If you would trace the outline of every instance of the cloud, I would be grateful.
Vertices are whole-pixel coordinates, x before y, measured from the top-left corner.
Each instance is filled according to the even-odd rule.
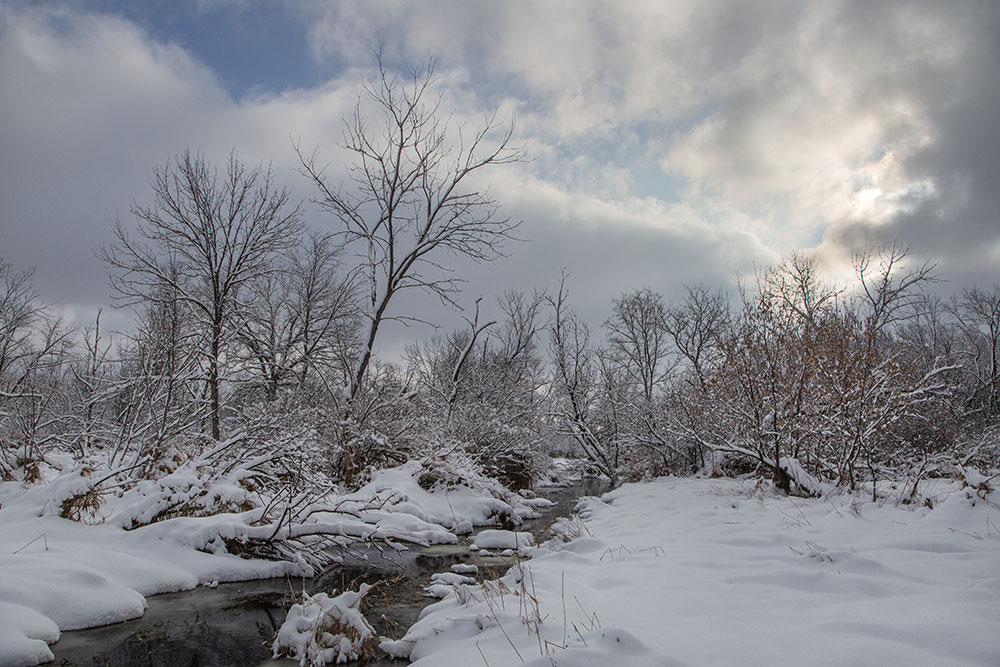
[[[997,154],[989,139],[998,135],[986,110],[995,91],[996,9],[980,4],[828,2],[682,2],[605,2],[495,3],[382,3],[320,5],[310,36],[317,57],[351,58],[372,35],[380,35],[395,59],[412,59],[428,52],[439,54],[444,65],[470,70],[470,84],[484,97],[503,95],[519,100],[519,126],[538,156],[534,173],[576,194],[618,198],[637,193],[640,169],[647,174],[642,185],[648,194],[650,165],[660,168],[661,200],[687,202],[704,211],[711,200],[755,228],[754,235],[775,252],[816,245],[832,257],[846,257],[857,238],[892,236],[905,243],[926,236],[932,217],[913,218],[925,201],[939,201],[949,212],[956,202],[939,199],[948,186],[947,163],[982,152],[976,175],[994,185],[986,160]],[[990,231],[955,209],[972,239]],[[952,117],[965,134],[965,145],[948,130]],[[945,114],[939,110],[949,99],[955,108]],[[714,220],[721,227],[733,215]]]
[[[862,245],[896,241],[911,244],[919,257],[937,257],[958,282],[994,275],[999,256],[996,110],[998,101],[997,10],[989,5],[941,3],[795,2],[528,2],[405,3],[377,0],[365,3],[294,3],[318,70],[332,76],[316,87],[277,92],[261,89],[235,100],[199,57],[117,16],[62,9],[22,7],[6,12],[0,28],[0,127],[0,205],[5,257],[21,266],[38,265],[37,286],[47,299],[80,312],[106,302],[105,272],[89,251],[107,238],[109,217],[127,218],[131,200],[148,201],[151,169],[190,146],[218,160],[236,146],[245,160],[269,162],[298,198],[314,195],[298,174],[291,141],[319,147],[335,178],[343,172],[342,119],[352,112],[376,36],[391,67],[438,57],[439,89],[455,123],[477,124],[495,106],[517,117],[517,136],[534,159],[489,174],[487,185],[530,242],[509,247],[510,257],[488,266],[460,265],[473,295],[555,282],[561,265],[568,267],[577,304],[595,326],[605,317],[611,297],[644,285],[678,297],[684,283],[730,284],[733,274],[797,248],[816,247],[834,270]],[[311,208],[313,225],[330,225]],[[237,3],[242,14],[254,11],[254,4]],[[421,332],[395,332],[396,342]]]
[[[4,231],[3,255],[21,266],[36,265],[36,285],[45,297],[66,309],[77,303],[95,306],[106,302],[107,291],[104,270],[92,255],[92,249],[109,239],[109,220],[119,214],[126,222],[131,201],[149,201],[148,181],[154,168],[190,146],[218,161],[235,147],[247,162],[272,162],[282,181],[294,183],[292,138],[333,145],[339,137],[343,114],[354,106],[355,84],[336,80],[321,88],[235,102],[218,83],[214,74],[177,45],[156,42],[135,25],[115,17],[48,9],[23,11],[7,16],[0,38],[0,80],[5,93],[0,99],[0,143],[5,147],[0,162],[0,216]]]

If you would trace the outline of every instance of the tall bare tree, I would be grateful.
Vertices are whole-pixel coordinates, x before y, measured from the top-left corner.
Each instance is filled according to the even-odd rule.
[[[952,311],[959,323],[959,328],[966,343],[965,348],[967,360],[966,369],[973,382],[972,410],[982,412],[985,417],[1000,415],[1000,282],[988,290],[975,285],[965,288],[953,299]]]
[[[619,446],[618,433],[613,429],[598,427],[593,412],[605,376],[600,375],[600,362],[590,342],[588,327],[568,305],[567,275],[564,271],[558,292],[547,299],[552,310],[549,328],[549,356],[553,371],[551,386],[553,403],[553,415],[560,423],[565,433],[573,438],[590,460],[613,485],[617,485],[619,470]]]
[[[271,170],[248,166],[231,152],[222,174],[200,154],[187,151],[153,172],[153,205],[133,204],[131,211],[138,221],[138,240],[132,237],[125,226],[115,219],[113,227],[115,241],[98,252],[100,258],[112,268],[111,283],[117,302],[131,305],[148,303],[167,293],[189,306],[196,317],[205,340],[202,345],[211,437],[220,438],[222,364],[230,334],[239,329],[240,294],[251,279],[274,269],[274,254],[295,244],[301,230],[299,206],[291,204],[288,190],[276,186]]]
[[[266,399],[274,400],[280,387],[303,386],[310,375],[331,373],[335,376],[346,377],[342,361],[345,347],[349,348],[354,341],[355,309],[348,280],[337,273],[340,267],[338,250],[330,236],[312,233],[302,246],[291,251],[281,261],[281,271],[259,274],[248,285],[248,303],[239,333],[251,385],[263,388]]]
[[[688,363],[699,386],[704,390],[706,369],[718,353],[721,342],[730,318],[729,305],[725,296],[721,291],[714,291],[704,285],[687,286],[687,296],[680,304],[668,306],[665,318],[665,326],[677,351]]]
[[[652,403],[654,390],[662,384],[669,369],[668,358],[671,352],[665,318],[667,312],[660,295],[646,288],[620,296],[612,302],[612,317],[605,321],[604,326],[608,333],[608,343],[610,347],[611,360],[621,367],[630,381],[641,389],[641,395],[646,404]]]
[[[420,289],[450,303],[460,281],[449,274],[443,262],[449,254],[486,262],[496,258],[518,224],[500,216],[497,202],[474,182],[474,177],[487,168],[520,160],[524,152],[511,145],[513,123],[505,123],[495,110],[478,128],[454,127],[432,90],[436,80],[434,60],[410,71],[407,77],[392,73],[378,55],[378,74],[364,85],[364,98],[380,112],[379,120],[371,124],[365,114],[363,100],[359,100],[353,118],[346,124],[344,148],[355,158],[349,168],[350,183],[331,183],[315,152],[308,156],[298,151],[304,173],[319,191],[317,202],[321,209],[331,214],[343,226],[337,233],[345,246],[352,249],[360,260],[355,274],[366,305],[367,332],[346,393],[352,402],[359,393],[373,354],[377,334],[384,321],[407,318],[391,314],[390,305],[397,293]]]

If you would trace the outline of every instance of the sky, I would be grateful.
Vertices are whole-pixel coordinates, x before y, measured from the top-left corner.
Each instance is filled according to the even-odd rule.
[[[0,0],[0,257],[20,269],[35,268],[34,284],[44,301],[82,324],[110,302],[106,271],[93,252],[109,240],[112,218],[131,225],[130,204],[151,202],[152,171],[189,147],[220,163],[234,147],[246,162],[270,164],[279,182],[305,203],[306,221],[316,229],[334,231],[336,223],[307,202],[315,194],[298,171],[292,143],[315,148],[338,169],[343,126],[375,64],[372,48],[380,42],[390,68],[438,59],[439,91],[455,122],[478,123],[494,108],[515,119],[516,134],[531,160],[494,169],[485,178],[504,215],[523,222],[506,258],[482,266],[456,260],[455,267],[467,280],[463,304],[510,289],[553,288],[565,267],[573,306],[597,329],[617,296],[644,286],[678,300],[688,283],[724,287],[796,249],[814,253],[832,280],[848,281],[852,252],[895,242],[910,247],[912,262],[935,261],[948,292],[975,281],[988,286],[1000,279],[1000,3],[988,1],[712,1],[693,0],[452,2],[227,0],[25,2]],[[455,319],[428,301],[410,299],[397,306],[446,323]],[[382,344],[388,354],[429,330],[390,330]]]

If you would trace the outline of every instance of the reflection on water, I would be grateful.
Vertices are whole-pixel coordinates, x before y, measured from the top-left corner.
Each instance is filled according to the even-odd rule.
[[[406,551],[390,559],[376,556],[367,563],[356,562],[333,567],[310,579],[271,579],[234,583],[148,597],[149,608],[142,618],[99,628],[64,633],[59,642],[52,646],[56,665],[180,667],[199,667],[249,665],[295,665],[291,660],[272,661],[270,645],[287,609],[304,590],[310,593],[338,591],[365,583],[382,582],[365,598],[364,611],[380,636],[401,637],[425,606],[435,601],[422,595],[432,573],[448,570],[452,564],[476,559],[466,548],[470,541],[464,540],[460,546],[446,545]],[[574,486],[541,491],[556,504],[522,529],[531,531],[542,540],[554,519],[569,514],[579,496],[599,494],[608,488],[602,481],[588,479]],[[387,659],[353,663],[357,665],[404,665],[406,661]],[[489,574],[501,574],[496,567]]]

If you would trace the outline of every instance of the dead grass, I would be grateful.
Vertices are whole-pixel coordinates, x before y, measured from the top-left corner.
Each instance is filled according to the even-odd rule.
[[[99,513],[103,502],[100,491],[96,488],[92,488],[86,492],[75,495],[63,501],[60,507],[60,517],[74,521],[84,523],[95,521],[100,517]]]

